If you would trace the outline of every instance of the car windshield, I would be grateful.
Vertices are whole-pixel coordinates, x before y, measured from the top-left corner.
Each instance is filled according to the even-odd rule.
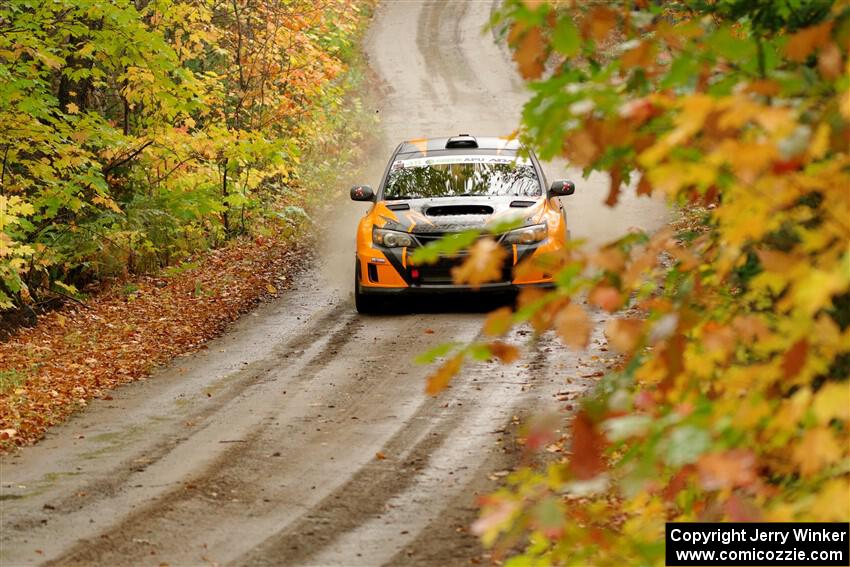
[[[398,160],[393,163],[384,191],[383,199],[391,200],[443,197],[474,196],[538,196],[542,193],[534,167],[526,158],[483,155],[451,155],[435,157]]]

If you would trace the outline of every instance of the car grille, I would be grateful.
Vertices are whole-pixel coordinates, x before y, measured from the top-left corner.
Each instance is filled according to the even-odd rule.
[[[412,234],[420,244],[424,246],[440,239],[453,233],[449,232],[431,232],[429,233],[414,233]],[[478,237],[483,238],[491,236],[487,234],[483,234]],[[497,241],[501,240],[502,236],[499,235],[495,237]]]
[[[450,285],[454,284],[451,270],[463,263],[467,255],[464,251],[454,257],[444,257],[431,264],[419,265],[415,267],[418,278],[411,277],[412,285]],[[503,245],[508,253],[502,269],[502,276],[498,282],[487,282],[490,283],[510,283],[513,278],[512,246]],[[415,238],[424,246],[452,233],[448,232],[433,232],[431,233],[414,233]],[[488,235],[482,235],[482,239]]]
[[[453,258],[442,258],[432,264],[419,265],[414,268],[418,274],[418,278],[412,278],[413,285],[453,285],[452,269],[462,264],[466,258],[466,255],[460,255]],[[512,280],[512,273],[513,267],[511,254],[504,261],[501,278],[497,281],[487,283],[510,283]]]

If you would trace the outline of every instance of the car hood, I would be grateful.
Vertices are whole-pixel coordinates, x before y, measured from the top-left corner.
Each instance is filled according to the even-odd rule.
[[[420,234],[453,232],[486,228],[492,224],[517,220],[521,225],[534,224],[542,217],[544,201],[543,197],[484,197],[466,196],[387,201],[379,203],[377,213],[385,221],[384,228]]]

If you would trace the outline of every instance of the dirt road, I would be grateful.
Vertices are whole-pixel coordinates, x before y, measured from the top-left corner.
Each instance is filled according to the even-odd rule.
[[[354,223],[364,207],[345,202],[335,209],[346,221],[329,226],[322,239],[328,246],[318,265],[300,277],[283,297],[250,313],[203,352],[177,360],[147,380],[119,389],[48,435],[39,445],[2,459],[2,513],[0,563],[4,566],[38,564],[75,565],[464,565],[481,552],[465,530],[474,515],[474,494],[494,488],[493,473],[511,465],[515,458],[508,434],[515,417],[558,405],[553,393],[586,389],[591,379],[580,379],[595,352],[574,355],[546,336],[529,347],[526,359],[511,367],[483,364],[468,368],[445,394],[433,400],[422,393],[427,368],[412,364],[413,355],[447,340],[465,341],[477,336],[484,312],[426,304],[420,313],[364,318],[354,313],[351,290]],[[403,138],[457,133],[502,134],[514,131],[526,93],[505,51],[480,31],[493,9],[493,2],[385,1],[367,37],[367,55],[380,81],[383,144],[368,167],[368,179],[348,180],[375,183],[393,145]],[[663,206],[626,197],[614,212],[604,208],[605,178],[578,181],[578,193],[567,201],[573,235],[601,241],[629,226],[653,227],[664,221]],[[549,179],[579,175],[560,164],[548,164]],[[526,344],[528,331],[519,330],[509,340]]]

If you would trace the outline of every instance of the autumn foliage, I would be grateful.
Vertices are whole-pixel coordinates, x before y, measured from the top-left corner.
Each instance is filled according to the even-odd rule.
[[[514,0],[507,3],[492,25],[504,30],[521,73],[529,80],[533,95],[524,110],[522,137],[545,158],[562,156],[583,169],[608,172],[611,182],[606,201],[613,206],[626,186],[640,194],[661,193],[669,200],[677,221],[657,234],[631,233],[595,251],[578,247],[545,263],[559,286],[552,292],[531,291],[521,294],[517,311],[498,310],[485,321],[485,336],[500,337],[513,325],[530,322],[538,333],[554,329],[572,349],[586,346],[595,313],[609,313],[605,331],[610,346],[624,356],[620,368],[604,377],[571,419],[571,454],[540,469],[526,468],[510,476],[505,487],[484,499],[482,516],[475,526],[485,543],[502,551],[523,548],[507,565],[595,565],[664,564],[664,522],[671,520],[847,521],[850,517],[850,192],[850,78],[849,74],[850,6],[847,2],[770,2],[564,4]],[[442,385],[458,367],[457,356],[488,350],[487,344],[463,347],[431,380]]]
[[[233,321],[265,298],[276,293],[293,279],[292,274],[300,266],[298,246],[278,235],[237,238],[231,245],[210,251],[197,262],[185,262],[152,276],[143,276],[124,286],[115,286],[98,294],[84,304],[72,304],[41,316],[37,326],[21,329],[0,346],[0,452],[31,444],[42,438],[49,427],[63,421],[74,412],[85,408],[93,398],[111,399],[110,389],[148,375],[156,367],[178,356],[206,347],[205,342],[221,333]]]
[[[143,377],[157,365],[197,348],[264,296],[275,293],[285,275],[298,266],[312,205],[325,197],[340,168],[356,157],[365,121],[355,89],[364,79],[355,44],[375,2],[344,0],[237,0],[225,2],[76,0],[52,2],[12,1],[0,3],[0,338],[0,451],[37,441],[53,425],[117,385]],[[31,322],[39,315],[37,326],[20,325],[22,313]]]
[[[57,294],[74,296],[90,282],[106,277],[150,272],[250,230],[260,222],[297,223],[304,216],[305,197],[299,193],[298,164],[306,154],[336,151],[335,126],[342,121],[346,66],[356,34],[373,2],[345,0],[236,0],[224,2],[171,0],[131,1],[78,0],[36,1],[12,0],[0,3],[0,309],[31,310]]]

